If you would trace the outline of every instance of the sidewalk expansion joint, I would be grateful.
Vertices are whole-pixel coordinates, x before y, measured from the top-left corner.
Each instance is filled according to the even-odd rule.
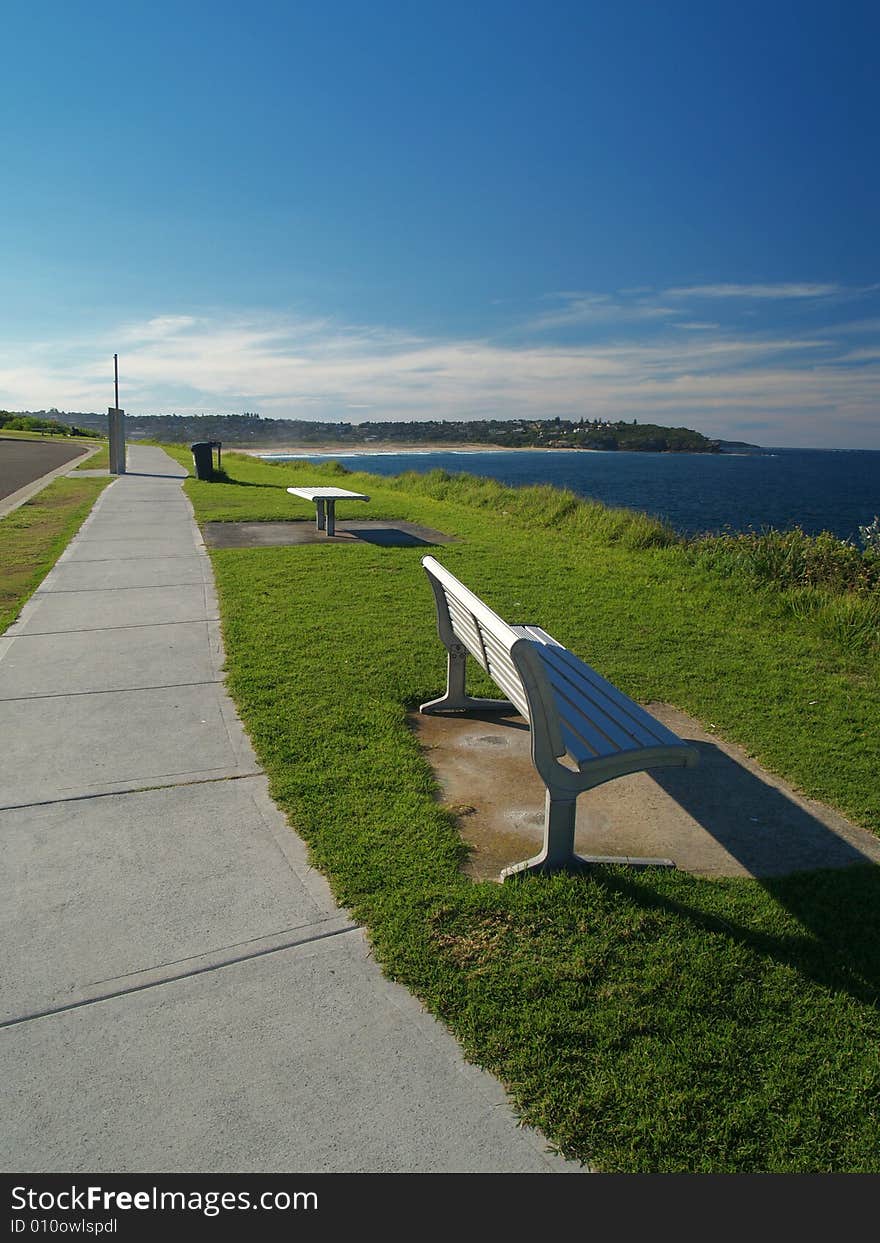
[[[0,1021],[0,1030],[41,1019],[52,1017],[86,1007],[114,1000],[118,998],[207,974],[230,967],[360,930],[360,925],[349,922],[340,927],[320,931],[309,935],[291,939],[283,943],[236,955],[185,970],[168,974],[160,978],[146,981],[62,1005]]]
[[[114,563],[129,561],[144,561],[144,555],[130,557],[95,557],[91,558],[85,557],[72,558],[62,562],[66,568],[72,565]],[[186,560],[200,559],[204,557],[205,553],[202,548],[194,545],[192,552],[173,554],[147,554],[147,555],[164,561],[181,559]],[[61,564],[61,559],[55,564]]]
[[[141,691],[174,690],[191,687],[217,685],[224,683],[224,678],[219,677],[191,682],[110,688],[90,689],[76,691],[54,692],[49,692],[42,694],[0,697],[0,703],[10,703],[79,696],[113,694],[130,694]],[[11,637],[16,638],[28,637],[23,635]]]
[[[99,592],[105,592],[159,590],[204,586],[204,580],[196,579],[186,582],[139,585],[116,585],[88,588],[55,588],[43,586],[33,593],[32,600],[40,596],[48,596],[58,594],[79,594]]]
[[[220,622],[220,617],[200,617],[158,622],[141,622],[110,626],[81,627],[72,629],[45,631],[6,632],[7,637],[18,639],[63,635],[103,632],[132,629],[143,629],[167,626],[194,625]]]
[[[84,794],[74,794],[47,799],[14,804],[0,805],[0,812],[24,810],[31,808],[46,807],[66,803],[79,802],[102,798],[107,798],[165,790],[183,788],[195,785],[218,783],[218,782],[246,780],[266,775],[260,768],[253,771],[216,776],[196,777],[181,781],[167,781],[146,785],[134,785],[121,789],[105,790]]]

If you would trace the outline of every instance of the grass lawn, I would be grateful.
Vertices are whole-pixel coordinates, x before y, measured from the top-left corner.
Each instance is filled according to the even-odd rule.
[[[18,440],[30,440],[43,441],[47,439],[69,441],[71,438],[65,435],[31,431],[0,428],[0,438],[6,438]]]
[[[80,436],[74,437],[62,433],[40,432],[35,431],[0,428],[0,438],[6,438],[18,440],[53,441],[61,441],[89,448],[101,442],[99,437]]]
[[[91,442],[90,447],[94,446],[98,448],[98,452],[76,467],[77,470],[89,470],[104,469],[109,470],[109,450],[107,440],[100,440],[102,441]]]
[[[718,576],[650,522],[610,513],[547,489],[517,490],[439,475],[391,480],[312,465],[268,464],[229,453],[223,459],[229,481],[186,483],[200,520],[313,519],[312,507],[285,494],[287,485],[335,481],[373,497],[356,518],[407,519],[445,531],[461,542],[437,549],[333,545],[214,551],[229,683],[276,797],[342,901],[367,926],[377,959],[446,1022],[470,1057],[506,1083],[522,1119],[540,1127],[558,1149],[604,1172],[878,1172],[880,1159],[880,869],[868,866],[768,880],[706,880],[679,873],[613,869],[577,877],[531,878],[510,884],[472,883],[459,872],[463,849],[453,818],[436,800],[433,777],[406,723],[406,711],[442,690],[446,666],[420,556],[428,550],[505,617],[540,624],[636,699],[671,701],[743,746],[771,769],[879,832],[880,684],[877,649],[855,653],[773,591]],[[181,448],[174,455],[191,469],[191,453]]]
[[[0,520],[0,635],[15,620],[23,605],[51,568],[90,511],[97,497],[110,480],[98,478],[65,476],[57,479],[32,498]]]

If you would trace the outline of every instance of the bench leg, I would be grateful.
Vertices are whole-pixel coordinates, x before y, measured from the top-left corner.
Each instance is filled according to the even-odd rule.
[[[545,798],[545,818],[544,841],[541,852],[536,856],[503,869],[500,875],[502,880],[527,874],[544,874],[560,870],[581,871],[597,865],[622,865],[637,869],[658,868],[675,868],[674,860],[666,858],[648,858],[624,856],[582,856],[575,853],[574,848],[576,821],[576,801],[552,797],[548,788]]]
[[[326,521],[326,533],[329,538],[335,535],[335,499],[328,499],[326,503],[327,508]]]
[[[325,530],[326,526],[325,502],[323,498],[318,498],[316,501],[316,528],[319,532]]]
[[[456,643],[448,647],[447,686],[445,694],[441,697],[420,705],[420,712],[430,714],[446,710],[481,710],[516,711],[515,707],[510,701],[478,698],[467,695],[465,688],[467,650],[462,644]]]
[[[526,873],[546,873],[554,871],[580,868],[584,862],[574,852],[576,813],[576,799],[554,798],[548,789],[545,796],[544,840],[541,852],[532,858],[510,866],[502,870],[501,879]]]

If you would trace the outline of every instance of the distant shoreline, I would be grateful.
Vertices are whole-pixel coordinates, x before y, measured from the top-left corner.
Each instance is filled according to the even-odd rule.
[[[430,444],[423,443],[403,444],[392,442],[371,443],[365,446],[337,445],[287,446],[254,448],[229,445],[229,452],[241,452],[251,456],[286,455],[307,457],[318,454],[341,454],[362,456],[399,453],[432,453],[455,452],[463,453],[498,452],[554,452],[593,453],[607,451],[570,446],[555,447],[539,446],[505,446],[489,444],[462,443]]]

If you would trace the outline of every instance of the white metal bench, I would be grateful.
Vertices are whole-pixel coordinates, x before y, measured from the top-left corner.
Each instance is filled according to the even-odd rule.
[[[524,872],[545,872],[599,863],[626,863],[637,866],[674,866],[672,860],[577,856],[574,851],[576,801],[579,794],[621,775],[657,767],[695,765],[699,755],[694,749],[537,626],[508,624],[431,556],[421,559],[435,596],[439,635],[448,653],[447,687],[444,696],[420,705],[423,713],[516,709],[529,722],[532,760],[546,787],[543,850],[536,856],[503,869],[501,878]],[[466,655],[471,654],[508,698],[501,700],[470,697],[465,691]]]
[[[286,492],[316,502],[316,528],[320,531],[325,530],[328,537],[335,536],[335,502],[339,499],[370,501],[370,496],[340,488],[328,487],[288,487]]]

